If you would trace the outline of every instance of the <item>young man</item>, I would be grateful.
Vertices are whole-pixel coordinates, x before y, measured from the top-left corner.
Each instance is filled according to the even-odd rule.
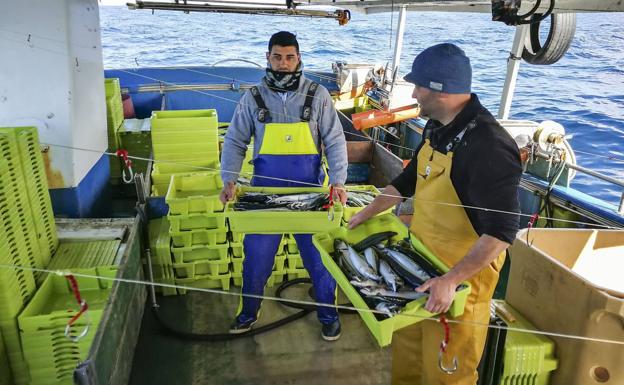
[[[233,199],[236,189],[236,182],[250,139],[254,139],[253,167],[252,186],[295,187],[321,186],[326,178],[321,161],[321,150],[325,152],[329,168],[329,183],[336,188],[336,196],[345,204],[347,198],[344,189],[348,165],[345,137],[331,98],[326,89],[304,77],[297,39],[292,33],[283,31],[275,34],[270,39],[266,56],[268,63],[266,74],[261,83],[254,87],[242,97],[227,132],[224,142],[221,163],[224,186],[220,198],[224,202]],[[243,283],[242,294],[262,295],[267,281],[271,273],[274,260],[282,235],[246,234],[244,241]],[[311,234],[295,234],[295,238],[305,267],[308,271],[313,282],[316,302],[335,304],[336,283],[322,263],[318,252],[312,243]],[[248,331],[256,321],[261,303],[259,299],[242,296],[240,310],[230,328],[230,333],[240,333]],[[322,325],[322,337],[327,340],[337,340],[341,332],[337,311],[331,307],[318,307],[318,317]]]
[[[352,218],[348,226],[353,228],[378,213],[413,195],[414,214],[409,230],[452,270],[426,282],[416,291],[429,291],[429,296],[425,308],[432,313],[445,313],[452,303],[457,285],[466,280],[473,286],[463,315],[456,319],[462,323],[450,323],[451,341],[443,357],[445,366],[452,367],[452,357],[458,357],[459,365],[453,374],[446,374],[438,366],[439,345],[443,338],[442,327],[435,322],[425,321],[399,331],[393,340],[392,384],[432,384],[475,385],[478,377],[476,370],[482,354],[488,327],[474,325],[489,323],[489,306],[505,256],[505,251],[514,238],[519,225],[517,191],[522,171],[518,148],[513,140],[471,91],[472,70],[469,59],[461,49],[452,44],[439,44],[426,49],[415,58],[411,71],[404,79],[416,85],[413,94],[421,106],[421,114],[429,118],[423,133],[423,140],[410,164],[373,203]],[[488,211],[476,208],[500,210]]]

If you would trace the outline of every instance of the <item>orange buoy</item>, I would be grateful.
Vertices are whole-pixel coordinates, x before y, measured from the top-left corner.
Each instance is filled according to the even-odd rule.
[[[376,126],[388,124],[418,117],[420,110],[418,104],[404,106],[391,110],[381,111],[383,110],[371,110],[358,113],[352,115],[353,127],[358,130],[361,130]]]

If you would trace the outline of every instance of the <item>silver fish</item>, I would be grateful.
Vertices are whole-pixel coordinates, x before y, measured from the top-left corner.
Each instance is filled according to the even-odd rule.
[[[401,285],[402,287],[402,281],[400,277],[393,271],[386,261],[380,259],[379,264],[379,272],[383,280],[387,285],[389,289],[396,292]]]
[[[381,301],[375,306],[375,310],[380,311],[384,313],[389,317],[399,313],[401,308],[397,305],[393,303],[382,301]]]
[[[378,263],[378,258],[375,251],[372,247],[370,247],[364,250],[364,254],[366,261],[375,273],[375,274],[379,274],[378,267],[377,269]]]
[[[342,258],[345,263],[352,272],[356,274],[359,278],[368,279],[379,282],[382,278],[374,272],[367,264],[361,256],[351,247],[342,240],[337,240],[335,243],[335,248],[339,251]]]
[[[383,288],[380,283],[369,279],[363,280],[357,277],[354,277],[350,282],[353,287],[360,288]]]
[[[426,281],[431,278],[426,272],[406,255],[395,250],[385,248],[384,250],[388,256],[406,272],[416,277],[421,283]]]
[[[397,298],[409,300],[416,300],[423,297],[427,295],[426,293],[422,293],[411,290],[401,291],[394,292],[383,288],[363,288],[359,291],[364,295],[367,296],[379,296],[384,297]]]

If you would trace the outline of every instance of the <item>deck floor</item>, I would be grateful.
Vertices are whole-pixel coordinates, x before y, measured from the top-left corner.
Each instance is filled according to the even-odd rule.
[[[145,312],[140,337],[136,348],[130,384],[167,384],[186,385],[211,384],[262,385],[333,384],[384,385],[390,383],[390,348],[380,348],[357,314],[341,314],[342,336],[337,342],[327,342],[321,339],[320,325],[314,313],[282,327],[257,336],[222,342],[202,342],[184,341],[162,334],[152,311],[148,308]],[[196,333],[225,333],[238,306],[238,296],[220,295],[208,293],[191,292],[184,296],[158,297],[162,316],[168,323],[186,331],[191,330]],[[273,301],[264,300],[258,326],[279,319],[296,311]],[[287,289],[286,298],[306,299],[308,284]],[[267,295],[274,295],[275,288],[267,289]],[[338,299],[340,303],[346,302],[343,297]],[[237,292],[239,288],[233,288],[231,292]]]

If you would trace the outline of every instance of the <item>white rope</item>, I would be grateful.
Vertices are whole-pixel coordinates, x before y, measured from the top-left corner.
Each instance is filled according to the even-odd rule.
[[[284,182],[290,182],[317,188],[324,187],[322,184],[305,182],[283,178],[255,175],[251,173],[230,171],[230,170],[193,165],[172,161],[157,160],[153,159],[128,155],[129,159],[176,165],[182,165],[200,170],[211,171],[217,171],[234,174],[242,174],[259,178]],[[445,202],[429,200],[419,200],[427,203],[453,207],[460,207],[464,208],[524,217],[531,218],[534,214],[526,214],[509,211],[494,209],[483,207],[449,203]],[[608,229],[621,229],[621,227],[615,227],[587,222],[568,220],[564,219],[539,216],[540,219],[555,221],[566,223],[597,227]],[[116,153],[112,153],[104,151],[61,145],[48,143],[39,143],[48,146],[95,153],[110,156],[117,156]],[[405,200],[414,198],[400,195],[381,193],[377,196],[383,196]],[[348,193],[348,188],[340,188],[334,187],[334,189],[341,189]],[[263,210],[254,210],[258,212]]]
[[[52,270],[13,265],[0,264],[0,268],[15,270],[29,271],[43,273],[50,273],[62,276],[72,275],[76,277],[132,284],[136,284],[166,288],[179,289],[221,295],[225,295],[275,301],[300,305],[330,307],[341,310],[346,310],[383,315],[388,316],[386,312],[368,308],[360,308],[353,306],[340,305],[332,303],[326,303],[303,300],[289,299],[271,296],[240,293],[214,289],[199,288],[180,285],[161,283],[130,279],[113,277],[107,277],[68,271],[70,270]],[[478,327],[490,328],[530,334],[534,334],[593,342],[597,342],[616,345],[624,345],[624,341],[589,337],[578,335],[518,328],[486,324],[472,321],[465,321],[446,319],[449,323],[470,325]],[[439,322],[438,318],[422,316],[413,314],[401,314],[402,313],[393,316],[416,318],[420,320]]]

